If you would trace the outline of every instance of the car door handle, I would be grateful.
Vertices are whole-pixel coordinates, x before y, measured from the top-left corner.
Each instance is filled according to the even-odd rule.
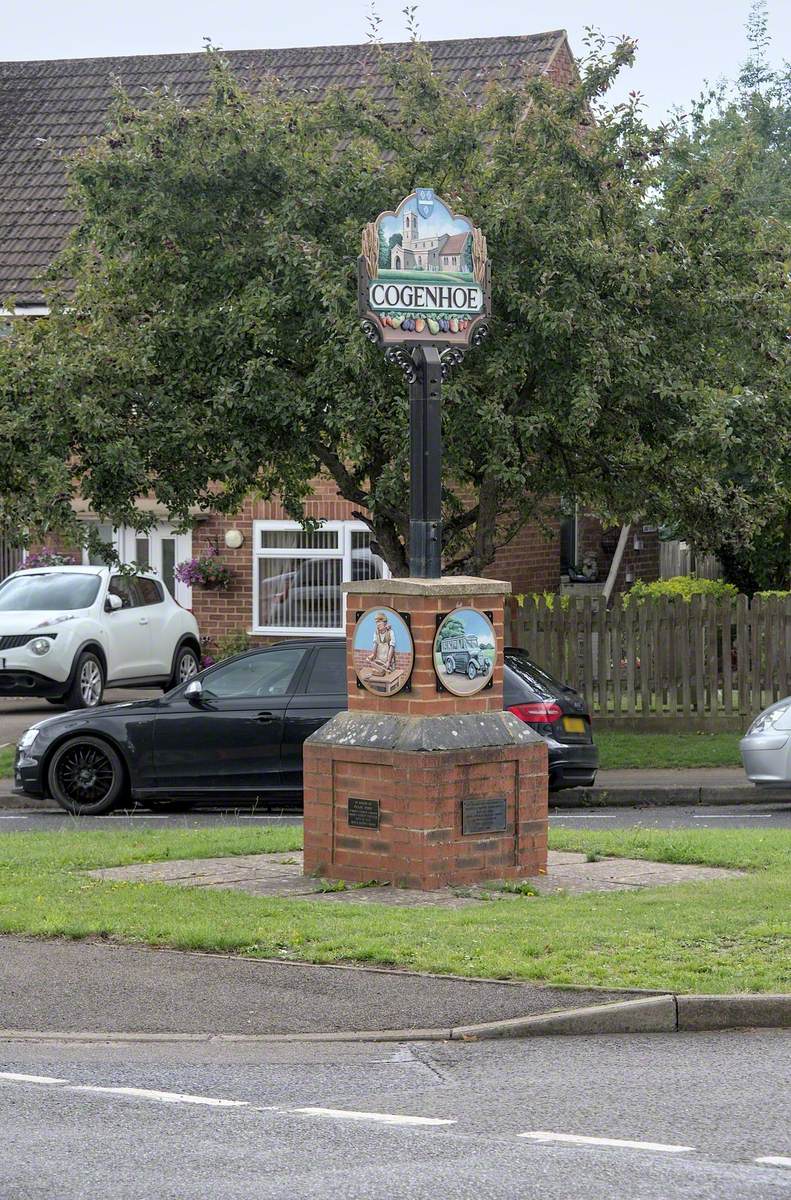
[[[140,617],[138,622],[142,625],[147,625],[149,622],[148,618],[144,617]]]
[[[256,720],[260,723],[269,723],[275,720],[275,714],[269,711],[265,711],[257,714]]]

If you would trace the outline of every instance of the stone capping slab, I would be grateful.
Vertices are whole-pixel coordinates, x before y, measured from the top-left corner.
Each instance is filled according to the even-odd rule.
[[[423,717],[417,717],[363,710],[348,710],[339,713],[305,740],[310,744],[389,751],[424,752],[454,751],[503,746],[525,746],[544,742],[543,738],[508,711]]]
[[[479,577],[449,576],[436,579],[406,578],[378,579],[342,582],[341,589],[346,592],[363,595],[380,595],[385,594],[435,597],[442,596],[455,596],[510,595],[512,589],[510,582]]]

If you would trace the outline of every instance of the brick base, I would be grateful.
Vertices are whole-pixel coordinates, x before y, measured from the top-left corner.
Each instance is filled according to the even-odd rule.
[[[305,873],[352,882],[379,881],[426,890],[498,879],[517,879],[547,871],[547,748],[541,738],[522,744],[474,747],[466,749],[417,752],[307,741],[304,747]],[[464,835],[462,831],[462,800],[506,799],[506,828],[504,832]],[[359,828],[348,824],[349,798],[379,801],[379,829]]]

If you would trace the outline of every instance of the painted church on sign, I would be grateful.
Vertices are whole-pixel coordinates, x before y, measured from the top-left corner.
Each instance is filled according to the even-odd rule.
[[[419,213],[414,209],[405,208],[403,214],[403,230],[401,244],[395,244],[391,250],[390,269],[401,271],[422,270],[446,272],[457,272],[465,269],[462,265],[469,256],[470,233],[466,232],[453,234],[443,233],[437,236],[420,237]]]

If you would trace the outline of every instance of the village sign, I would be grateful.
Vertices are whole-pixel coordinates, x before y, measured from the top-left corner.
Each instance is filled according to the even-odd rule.
[[[490,268],[485,237],[466,217],[454,213],[430,188],[417,188],[392,211],[385,212],[364,227],[358,267],[358,310],[365,337],[385,350],[385,360],[401,369],[410,388],[410,517],[409,550],[410,575],[422,578],[441,577],[442,519],[441,458],[441,389],[452,368],[461,364],[468,346],[478,346],[488,334],[488,320],[491,310]]]

